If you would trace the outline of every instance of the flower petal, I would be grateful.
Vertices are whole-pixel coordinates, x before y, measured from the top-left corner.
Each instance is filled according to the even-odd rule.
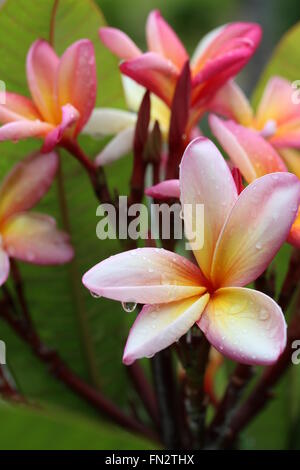
[[[278,358],[286,345],[286,324],[282,311],[273,299],[262,293],[251,289],[241,288],[225,288],[217,290],[211,298],[198,323],[199,326],[213,346],[220,352],[230,358],[241,363],[263,365],[273,364]]]
[[[178,77],[178,73],[174,65],[169,61],[163,58],[159,55],[152,52],[141,54],[138,58],[123,62],[120,66],[121,72],[149,90],[154,93],[168,105],[171,105],[176,83]]]
[[[171,60],[172,63],[177,66],[179,70],[183,67],[184,63],[189,59],[188,55],[181,41],[173,30],[163,18],[158,10],[153,10],[148,17],[146,27],[146,34],[148,47],[149,51],[158,53],[167,59]]]
[[[138,112],[142,101],[145,94],[146,90],[143,86],[139,85],[132,79],[122,74],[122,80],[125,96],[126,102],[129,109],[133,111]],[[162,133],[166,136],[168,132],[170,124],[170,110],[166,104],[162,100],[152,93],[150,96],[151,105],[150,118],[152,122],[158,121]]]
[[[34,102],[45,121],[52,123],[56,122],[59,110],[57,108],[55,87],[56,89],[56,81],[59,59],[51,46],[44,40],[38,39],[32,45],[27,56],[26,66],[28,85]]]
[[[69,236],[64,232],[57,230],[55,220],[50,217],[36,213],[20,213],[9,218],[2,228],[3,243],[9,255],[16,258],[33,264],[42,265],[55,265],[68,262],[73,258],[74,252],[69,240]]]
[[[293,224],[287,240],[288,242],[297,248],[300,248],[300,207],[298,210],[297,216]]]
[[[227,82],[226,81],[235,76],[247,63],[255,51],[259,43],[261,36],[261,29],[257,24],[249,23],[233,23],[224,26],[212,32],[199,44],[193,57],[191,66],[192,70],[193,82],[192,102],[194,107],[201,107],[207,100],[212,98],[214,93]]]
[[[206,290],[203,286],[205,281],[198,267],[181,256],[163,249],[149,248],[140,248],[112,256],[96,265],[83,276],[82,282],[90,291],[105,297],[124,302],[130,302],[155,304],[175,301],[202,293]]]
[[[125,129],[129,127],[133,127],[136,123],[137,117],[136,113],[134,113],[122,110],[110,108],[95,108],[92,113],[89,120],[83,130],[83,134],[88,134],[94,136],[101,136],[114,135]]]
[[[3,124],[26,118],[30,120],[41,119],[41,117],[37,109],[32,101],[26,97],[17,94],[6,92],[5,97],[5,104],[0,105],[0,122]]]
[[[137,47],[133,41],[123,32],[118,29],[110,27],[104,27],[99,29],[99,35],[102,42],[110,51],[118,57],[123,60],[128,60],[133,59],[137,57],[142,54],[141,50]]]
[[[237,124],[233,121],[223,121],[214,115],[210,115],[209,120],[210,126],[213,133],[229,156],[235,166],[239,168],[247,182],[251,182],[259,177],[269,173],[287,171],[285,164],[273,147],[261,136],[255,131]]]
[[[237,189],[227,164],[218,149],[212,142],[205,138],[200,137],[191,142],[185,151],[181,163],[180,174],[181,201],[183,206],[186,235],[204,232],[204,244],[202,249],[194,249],[194,253],[199,265],[206,277],[209,277],[214,250],[219,235],[227,216],[234,204],[237,198]],[[200,204],[204,204],[204,227],[201,225],[203,220],[198,220],[196,208]],[[188,210],[190,206],[192,209],[192,214]]]
[[[300,199],[300,182],[296,176],[289,173],[273,173],[259,178],[243,190],[232,210],[221,233],[217,244],[212,267],[212,281],[215,287],[236,286],[243,286],[253,281],[265,270],[287,237],[296,215]]]
[[[9,274],[10,268],[9,258],[6,252],[1,248],[0,249],[0,286],[1,286],[5,283],[7,279]]]
[[[293,103],[292,96],[295,90],[289,81],[280,77],[275,76],[270,79],[267,84],[259,105],[256,116],[256,124],[259,129],[262,129],[268,121],[275,121],[277,126],[279,126],[294,118],[300,118],[300,106]]]
[[[15,213],[25,211],[33,207],[49,189],[55,176],[58,166],[58,155],[53,152],[48,154],[44,154],[36,153],[31,155],[13,167],[12,171],[7,175],[2,184],[0,190],[0,215],[1,223],[6,219]]]
[[[249,126],[252,122],[253,118],[253,111],[249,102],[247,98],[244,94],[240,87],[232,80],[230,80],[217,92],[212,100],[209,105],[209,109],[213,112],[221,115],[230,119],[232,119],[245,126]]]
[[[11,122],[0,127],[0,142],[4,141],[9,140],[16,142],[21,139],[25,139],[31,137],[44,137],[48,133],[53,130],[53,125],[47,123],[39,120],[33,120],[24,119]]]
[[[136,127],[132,126],[124,129],[116,135],[116,137],[112,139],[96,157],[95,162],[97,166],[101,166],[112,163],[114,161],[118,160],[132,151],[133,147],[135,128]]]
[[[284,149],[279,150],[280,155],[282,156],[289,170],[293,173],[300,179],[300,150],[282,148]]]
[[[48,152],[52,151],[54,147],[59,143],[62,138],[65,131],[70,128],[77,122],[79,118],[79,113],[72,105],[68,104],[62,107],[62,116],[61,123],[49,132],[45,137],[44,143],[42,149],[43,152]]]
[[[145,194],[150,197],[159,199],[178,198],[180,197],[180,184],[178,179],[172,179],[170,180],[166,180],[150,187],[145,190]]]
[[[248,23],[236,22],[219,27],[209,33],[201,40],[196,49],[192,58],[191,64],[194,76],[208,63],[219,57],[230,53],[234,55],[238,50],[248,45],[248,60],[255,51],[261,39],[261,29],[259,25],[254,23]]]
[[[273,135],[271,135],[269,140],[271,144],[277,148],[288,147],[297,148],[295,149],[300,149],[300,118],[298,118],[289,120],[287,123],[282,125],[278,127]]]
[[[77,135],[88,120],[95,105],[97,89],[96,69],[94,47],[91,41],[86,39],[82,39],[72,44],[63,54],[60,61],[58,73],[58,102],[61,107],[69,103],[78,111],[80,115],[75,130],[75,135]]]
[[[209,299],[209,293],[202,296],[195,296],[187,299],[160,305],[148,305],[144,306],[134,323],[131,329],[125,348],[123,358],[124,364],[128,365],[132,364],[135,360],[144,357],[150,357],[169,346],[176,341],[188,331],[200,317]]]

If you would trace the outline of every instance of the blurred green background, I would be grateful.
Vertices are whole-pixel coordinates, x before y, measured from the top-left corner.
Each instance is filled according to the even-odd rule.
[[[110,241],[100,242],[95,235],[97,202],[91,190],[87,179],[76,162],[62,151],[62,176],[59,184],[55,184],[37,209],[55,216],[62,227],[69,228],[76,251],[76,258],[70,266],[45,268],[21,265],[25,288],[32,315],[40,335],[49,346],[55,348],[72,369],[86,380],[109,395],[113,401],[129,413],[132,402],[143,417],[139,399],[130,386],[125,368],[121,363],[122,350],[133,316],[125,315],[119,303],[93,299],[80,284],[81,275],[95,263],[120,249],[117,243]],[[7,376],[18,390],[39,406],[30,410],[0,402],[0,449],[111,448],[119,449],[151,448],[153,444],[117,429],[104,421],[94,409],[80,400],[52,375],[34,356],[26,344],[18,338],[0,317],[0,336],[7,344]],[[189,52],[193,51],[201,37],[215,27],[230,21],[256,21],[262,25],[264,32],[262,43],[254,57],[238,79],[248,92],[252,91],[275,46],[283,34],[300,19],[299,0],[255,0],[249,1],[225,0],[96,0],[109,24],[127,32],[141,47],[145,47],[145,21],[150,9],[158,8],[181,37]],[[25,57],[30,44],[38,37],[49,39],[49,27],[54,0],[7,0],[0,12],[0,79],[5,80],[8,90],[28,95],[25,73]],[[124,105],[116,61],[101,45],[96,31],[103,23],[103,17],[90,0],[60,0],[55,23],[54,45],[59,55],[74,40],[84,37],[90,38],[95,44],[99,84],[97,105],[116,107]],[[278,448],[300,448],[299,398],[300,394],[300,366],[292,368],[276,391],[276,397],[269,406],[242,435],[240,446],[247,449]],[[13,163],[39,147],[39,142],[30,140],[16,143],[0,143],[0,175],[2,179]],[[287,57],[293,57],[288,79],[300,79],[300,33],[280,53],[285,59],[274,67],[275,72],[285,74]],[[130,176],[131,160],[125,158],[108,169],[109,184],[125,194],[128,190],[127,182]],[[93,156],[100,150],[101,143],[84,136],[81,142],[87,153]],[[285,250],[278,265],[282,272],[286,266]],[[67,214],[61,210],[61,198],[65,198]],[[224,385],[225,375],[220,381],[220,390]],[[149,362],[144,360],[146,371]]]

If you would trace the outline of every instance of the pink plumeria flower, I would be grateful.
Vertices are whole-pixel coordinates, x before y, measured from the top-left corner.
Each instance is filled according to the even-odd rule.
[[[198,266],[183,257],[163,249],[142,248],[112,256],[93,267],[83,277],[83,283],[91,292],[122,302],[132,302],[146,304],[135,321],[128,338],[124,353],[123,361],[127,365],[144,356],[149,357],[169,346],[183,335],[196,323],[219,352],[239,362],[250,364],[270,364],[277,360],[286,344],[286,324],[280,307],[269,297],[261,292],[243,287],[257,278],[267,267],[286,238],[295,217],[294,206],[298,206],[300,195],[300,183],[294,174],[282,173],[263,176],[247,187],[239,196],[232,176],[227,164],[214,144],[206,138],[199,138],[190,143],[185,152],[180,167],[180,178],[181,200],[184,212],[185,229],[187,234],[204,229],[204,248],[193,250]],[[204,204],[204,228],[197,225],[202,222],[194,218],[197,204]],[[272,219],[275,212],[279,214],[277,220]]]
[[[87,121],[95,105],[96,93],[96,82],[95,61],[93,44],[89,40],[83,39],[72,44],[59,59],[52,47],[44,40],[38,40],[33,43],[27,55],[26,70],[28,84],[32,99],[14,93],[6,92],[6,104],[0,105],[0,121],[3,125],[0,129],[0,141],[9,140],[17,141],[29,137],[40,137],[44,139],[43,151],[48,152],[63,138],[75,139]]]
[[[73,256],[73,249],[70,244],[69,237],[66,233],[58,230],[54,219],[43,214],[26,212],[33,207],[49,189],[54,178],[58,167],[58,155],[53,152],[48,154],[34,154],[17,164],[5,178],[0,188],[0,286],[5,282],[9,274],[9,257],[34,264],[41,265],[54,265],[69,262]]]
[[[298,104],[295,96],[295,89],[289,81],[280,77],[274,76],[268,82],[261,99],[255,112],[240,87],[234,81],[229,81],[215,96],[210,105],[211,110],[244,126],[253,129],[272,145],[283,158],[290,170],[300,178],[300,102]],[[285,165],[277,158],[277,164],[279,169]],[[264,160],[266,165],[266,157]]]
[[[250,183],[260,177],[267,174],[277,172],[286,172],[287,168],[285,163],[278,152],[268,140],[255,130],[236,123],[235,121],[231,120],[224,121],[215,115],[210,115],[209,120],[210,126],[213,133],[229,156],[234,165],[238,167],[246,181]],[[300,209],[299,207],[297,217],[292,227],[287,241],[296,247],[300,248]],[[169,188],[164,188],[166,192]],[[290,149],[285,151],[294,151]],[[274,218],[276,217],[276,213],[274,213]],[[295,209],[297,213],[297,207]]]
[[[149,52],[143,53],[126,34],[117,29],[109,27],[101,28],[99,32],[102,42],[117,56],[124,61],[120,66],[121,72],[154,93],[169,106],[171,105],[176,84],[184,64],[190,59],[182,43],[175,33],[162,17],[159,11],[155,10],[148,15],[146,27],[146,38]],[[217,28],[204,37],[197,47],[191,61],[192,88],[191,103],[191,128],[203,112],[203,105],[228,79],[236,75],[247,63],[255,51],[260,41],[261,35],[261,28],[255,23],[232,23]]]

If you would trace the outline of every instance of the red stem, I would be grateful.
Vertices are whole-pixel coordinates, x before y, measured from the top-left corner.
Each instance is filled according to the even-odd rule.
[[[158,437],[153,431],[131,417],[125,414],[108,399],[90,385],[86,383],[71,370],[69,368],[55,351],[48,348],[35,333],[33,338],[31,329],[16,317],[10,314],[7,308],[10,306],[10,301],[6,302],[2,302],[0,316],[10,325],[17,335],[25,341],[31,348],[34,354],[42,361],[49,366],[49,370],[74,392],[93,406],[102,414],[126,429],[141,434],[150,439],[158,441]]]

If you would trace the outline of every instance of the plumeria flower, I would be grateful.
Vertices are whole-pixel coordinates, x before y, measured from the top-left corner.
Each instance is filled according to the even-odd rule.
[[[199,250],[197,246],[193,249],[198,266],[183,257],[163,249],[142,248],[115,255],[99,263],[83,276],[83,283],[93,293],[119,301],[146,304],[137,317],[130,332],[124,352],[123,361],[127,365],[144,356],[149,357],[169,346],[187,332],[196,323],[214,347],[221,353],[240,362],[250,364],[270,364],[276,361],[286,344],[286,324],[281,310],[274,300],[261,292],[243,287],[257,278],[267,267],[286,238],[295,217],[294,207],[298,205],[300,197],[300,183],[294,174],[279,173],[263,176],[247,187],[238,195],[235,183],[227,164],[214,144],[203,137],[191,142],[185,151],[180,168],[180,188],[186,234],[199,233],[204,229],[204,246]],[[196,216],[197,204],[204,204],[204,228]],[[274,213],[278,214],[277,221],[273,217]]]
[[[210,115],[209,120],[210,126],[213,133],[229,156],[234,165],[238,167],[246,181],[249,183],[264,175],[275,172],[287,172],[286,164],[270,142],[257,131],[239,124],[232,120],[225,121],[219,118],[215,115]],[[300,208],[298,214],[289,234],[287,241],[297,247],[300,247]],[[169,191],[169,187],[164,187],[164,192]],[[149,189],[150,194],[155,188]],[[272,215],[276,218],[277,211]]]
[[[73,43],[64,53],[60,59],[52,48],[45,40],[38,40],[33,43],[27,55],[26,68],[27,78],[31,99],[14,93],[6,92],[6,103],[0,106],[0,121],[3,125],[0,129],[0,141],[9,140],[17,141],[29,137],[40,137],[44,139],[43,151],[48,152],[63,138],[75,139],[87,121],[94,107],[96,96],[96,82],[95,61],[93,44],[88,40],[84,39]]]
[[[129,111],[112,108],[95,108],[92,113],[89,120],[83,130],[83,133],[95,137],[114,136],[110,142],[105,147],[96,157],[95,162],[97,166],[105,165],[113,162],[132,152],[136,124],[139,109],[145,92],[145,88],[137,84],[127,77],[123,76],[122,79],[124,92],[126,101]],[[158,122],[164,139],[166,142],[170,121],[170,111],[163,101],[151,93],[150,97],[151,103],[151,120],[150,124],[152,128],[156,120]]]
[[[17,164],[5,178],[0,188],[0,286],[5,282],[9,274],[9,257],[34,264],[41,265],[54,265],[69,262],[73,256],[73,249],[70,244],[68,235],[64,232],[58,230],[54,219],[44,214],[26,212],[36,204],[49,189],[54,178],[58,167],[58,156],[54,152],[47,154],[34,154]]]
[[[170,107],[172,102],[176,84],[184,65],[189,61],[189,57],[182,43],[175,33],[162,17],[159,11],[155,10],[148,15],[146,27],[146,38],[149,52],[143,53],[126,34],[117,29],[109,27],[101,28],[99,32],[102,42],[118,57],[123,60],[120,66],[121,72],[154,93]],[[232,23],[217,28],[204,37],[197,47],[191,59],[192,91],[191,97],[190,128],[196,123],[199,117],[203,112],[203,105],[228,79],[236,75],[247,63],[255,51],[260,41],[261,35],[261,28],[255,23]]]
[[[295,90],[289,81],[280,77],[275,76],[270,79],[267,84],[261,99],[255,112],[241,89],[235,82],[229,81],[215,96],[210,105],[210,109],[215,112],[257,132],[271,144],[283,158],[289,169],[293,172],[300,178],[300,104],[296,102],[294,98]],[[279,166],[284,167],[283,162]]]

